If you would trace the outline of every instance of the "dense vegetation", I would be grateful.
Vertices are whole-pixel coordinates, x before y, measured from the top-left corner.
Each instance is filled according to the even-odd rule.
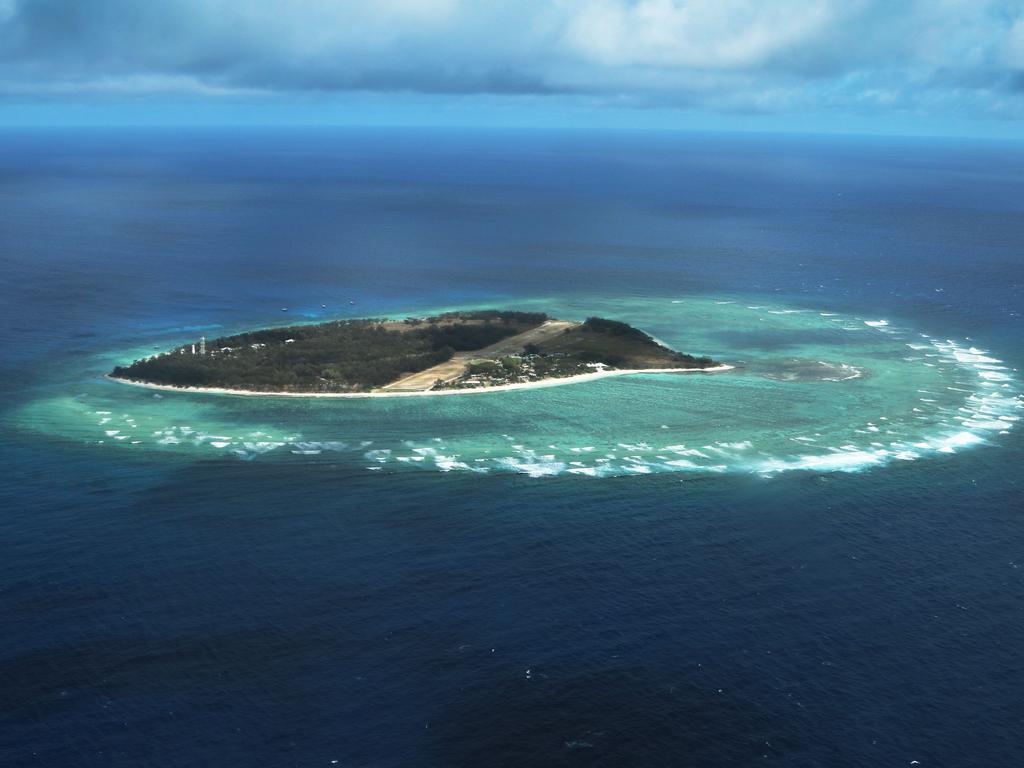
[[[585,363],[602,363],[610,367],[630,369],[682,367],[707,368],[717,364],[710,358],[693,356],[677,352],[662,345],[642,331],[622,322],[592,316],[579,326],[567,330],[562,334],[539,345],[536,350],[541,355],[559,355],[580,360]]]
[[[113,377],[178,386],[216,387],[264,391],[330,392],[365,391],[448,360],[455,352],[476,350],[532,328],[548,319],[541,313],[485,311],[447,314],[434,317],[394,322],[356,320],[258,330],[207,341],[207,355],[193,354],[191,345],[113,369]]]
[[[537,329],[548,319],[545,314],[488,310],[452,313],[400,321],[356,320],[258,330],[207,341],[207,354],[201,354],[191,344],[113,370],[114,377],[165,385],[290,392],[362,392],[392,384],[408,375],[451,361],[450,365],[428,373],[423,388],[483,386],[569,376],[594,370],[599,365],[618,369],[705,368],[715,364],[710,358],[686,355],[667,348],[643,332],[619,321],[590,317],[584,323]],[[477,352],[531,329],[530,344],[516,338],[477,356]]]

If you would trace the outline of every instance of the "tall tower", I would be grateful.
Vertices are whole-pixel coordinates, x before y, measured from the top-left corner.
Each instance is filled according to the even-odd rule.
[[[205,336],[202,336],[200,342],[200,355],[206,355],[206,343]]]

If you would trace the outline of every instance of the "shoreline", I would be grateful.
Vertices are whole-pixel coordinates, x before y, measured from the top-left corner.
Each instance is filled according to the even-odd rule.
[[[402,392],[339,392],[335,393],[254,391],[212,387],[186,387],[119,378],[104,373],[104,378],[121,384],[162,391],[197,394],[205,394],[259,397],[326,398],[378,398],[419,397],[478,394],[541,388],[579,383],[615,376],[663,373],[714,373],[732,370],[734,366],[723,364],[707,368],[616,369],[530,382],[524,382],[475,388]]]

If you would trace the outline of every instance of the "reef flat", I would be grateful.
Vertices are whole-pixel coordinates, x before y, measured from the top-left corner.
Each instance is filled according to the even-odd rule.
[[[112,348],[69,359],[12,416],[16,428],[104,451],[164,454],[175,461],[227,456],[246,461],[327,462],[373,471],[514,472],[536,477],[565,474],[598,477],[656,473],[773,475],[787,471],[849,472],[946,456],[1004,443],[1024,410],[1018,373],[978,339],[929,334],[901,317],[856,316],[831,307],[809,307],[738,296],[610,298],[592,297],[563,299],[518,297],[509,305],[565,319],[589,314],[626,319],[669,347],[711,352],[734,367],[725,375],[662,374],[651,369],[629,376],[623,369],[495,388],[435,389],[426,391],[265,397],[259,392],[229,396],[156,385],[128,386],[103,376],[119,363],[191,341],[205,328],[184,327],[139,338],[135,346]],[[476,311],[478,306],[410,308],[422,316],[455,310]]]

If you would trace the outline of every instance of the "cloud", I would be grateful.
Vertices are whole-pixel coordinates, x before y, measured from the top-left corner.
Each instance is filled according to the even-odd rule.
[[[319,0],[88,0],[0,0],[0,94],[25,96],[188,93],[210,99],[301,93],[360,91],[477,94],[574,94],[618,105],[682,107],[727,111],[782,112],[813,108],[843,111],[969,111],[1024,117],[1021,81],[1024,64],[1024,3],[1020,0],[695,0]]]
[[[780,0],[774,3],[753,2],[749,0],[695,0],[686,4],[669,0],[642,0],[633,4],[616,0],[599,0],[582,6],[568,21],[566,35],[567,44],[585,58],[606,66],[640,66],[735,70],[763,66],[790,49],[814,43],[843,12],[825,0]]]

